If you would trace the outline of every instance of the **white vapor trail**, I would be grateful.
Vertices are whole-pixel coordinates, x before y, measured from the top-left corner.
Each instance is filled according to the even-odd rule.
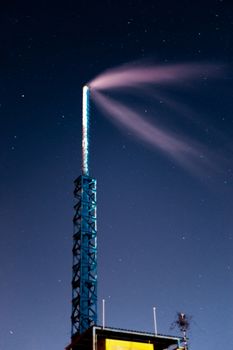
[[[91,95],[100,109],[114,121],[122,127],[132,131],[136,137],[146,142],[157,149],[161,151],[189,170],[196,174],[200,174],[204,168],[214,168],[214,161],[211,161],[211,157],[205,146],[188,138],[181,135],[176,135],[167,129],[160,127],[141,116],[140,112],[125,105],[106,95],[105,92],[119,89],[130,90],[133,88],[140,89],[150,94],[150,87],[157,87],[158,93],[154,96],[158,101],[160,98],[159,86],[165,86],[172,85],[176,87],[181,85],[185,82],[201,81],[203,79],[218,78],[223,76],[223,67],[211,64],[183,63],[184,64],[162,65],[158,66],[154,65],[132,65],[128,64],[120,67],[107,70],[88,83],[91,90]],[[172,99],[166,98],[166,102],[170,109],[179,110],[182,114],[186,111],[191,113],[192,109],[186,107],[185,104],[177,103]]]
[[[203,163],[203,148],[197,143],[191,142],[185,141],[170,132],[150,123],[148,120],[143,119],[137,111],[133,111],[119,102],[117,102],[98,91],[94,91],[92,95],[96,103],[102,111],[103,113],[113,117],[115,122],[122,127],[134,132],[135,136],[161,151],[178,162],[182,166],[197,174],[200,170],[200,164]],[[207,154],[206,150],[204,154]]]
[[[213,64],[184,63],[182,64],[164,65],[156,66],[150,65],[146,66],[142,65],[132,65],[128,64],[115,68],[107,70],[88,83],[91,88],[99,90],[116,89],[125,87],[129,88],[142,87],[149,84],[159,84],[163,85],[184,83],[184,81],[196,80],[207,77],[219,76],[222,72],[221,67]]]

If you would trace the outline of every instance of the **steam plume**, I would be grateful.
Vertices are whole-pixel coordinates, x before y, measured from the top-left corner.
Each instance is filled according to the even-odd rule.
[[[189,84],[195,80],[200,81],[203,79],[218,78],[222,73],[222,68],[215,65],[190,63],[186,64],[179,64],[159,66],[151,65],[147,66],[139,65],[124,65],[120,67],[108,70],[98,76],[88,84],[91,89],[93,98],[97,105],[102,111],[106,115],[122,127],[132,131],[135,136],[151,145],[167,155],[186,168],[196,173],[200,173],[201,169],[213,166],[210,155],[207,151],[204,145],[190,139],[181,134],[174,134],[167,128],[161,128],[156,121],[153,123],[141,116],[140,111],[134,110],[106,95],[106,90],[109,91],[120,89],[140,89],[149,96],[152,85],[159,90],[159,86],[168,86],[172,85],[176,87],[181,85],[185,82]],[[186,107],[185,104],[177,103],[172,99],[167,98],[166,101],[171,113],[172,108],[177,111],[185,112],[185,110],[191,113],[192,109]],[[160,100],[160,92],[154,94],[155,100]]]
[[[158,66],[148,65],[149,66],[137,65],[133,66],[129,64],[126,64],[120,67],[107,70],[98,76],[88,84],[91,88],[99,90],[114,89],[118,89],[124,87],[128,87],[132,88],[139,87],[150,84],[160,84],[164,85],[173,84],[177,84],[196,79],[196,80],[207,77],[217,76],[222,73],[218,66],[209,64],[187,63],[189,64],[184,64],[162,65]]]

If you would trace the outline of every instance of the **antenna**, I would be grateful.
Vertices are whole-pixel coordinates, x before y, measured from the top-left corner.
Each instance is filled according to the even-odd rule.
[[[187,315],[181,312],[179,312],[178,311],[177,316],[176,320],[173,323],[171,328],[178,327],[179,329],[183,334],[183,343],[184,347],[182,347],[186,350],[188,350],[188,346],[187,331],[190,327],[190,324],[191,316],[187,316]]]
[[[158,333],[157,330],[157,326],[156,311],[156,307],[153,307],[153,311],[154,323],[154,329],[155,337]]]
[[[77,334],[81,334],[91,327],[97,324],[97,186],[96,179],[89,176],[89,120],[90,90],[88,86],[83,86],[83,93],[82,126],[82,175],[75,180],[74,196],[75,200],[74,210],[75,210],[73,221],[74,228],[73,235],[73,247],[72,251],[73,255],[72,280],[72,306],[71,321],[72,325],[71,334],[72,339]]]
[[[85,177],[89,175],[89,118],[90,102],[89,104],[90,96],[90,89],[86,84],[83,88],[82,113],[82,173]]]
[[[105,327],[105,299],[103,299],[102,302],[102,325],[104,329]]]

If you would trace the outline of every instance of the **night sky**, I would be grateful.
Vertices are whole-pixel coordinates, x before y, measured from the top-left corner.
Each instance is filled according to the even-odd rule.
[[[185,106],[195,120],[167,108],[164,114],[168,127],[201,142],[211,154],[215,154],[216,170],[210,169],[196,176],[162,153],[136,138],[133,133],[118,127],[93,104],[91,114],[91,138],[90,175],[98,179],[98,277],[99,321],[101,325],[101,300],[106,298],[106,326],[153,332],[153,306],[157,307],[158,331],[163,334],[179,334],[178,330],[170,328],[179,310],[191,315],[190,346],[191,350],[233,349],[232,331],[233,327],[233,210],[233,101],[232,97],[233,23],[233,4],[229,1],[113,1],[66,1],[58,3],[52,2],[30,4],[24,1],[0,5],[1,69],[0,98],[1,130],[0,195],[0,227],[1,233],[0,256],[0,350],[22,349],[26,350],[63,349],[70,341],[72,243],[73,191],[73,180],[81,174],[81,112],[82,86],[104,70],[130,62],[152,60],[157,64],[184,62],[202,62],[225,66],[225,73],[217,80],[205,79],[181,91],[173,86],[167,93]],[[115,92],[115,97],[129,105],[138,102],[142,110],[156,111],[153,122],[163,124],[163,111],[152,99],[138,99]]]

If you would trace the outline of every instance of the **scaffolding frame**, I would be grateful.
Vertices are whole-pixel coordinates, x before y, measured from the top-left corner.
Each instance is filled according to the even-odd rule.
[[[75,188],[74,193],[75,203],[74,207],[75,213],[73,220],[74,227],[73,242],[73,258],[72,281],[72,311],[71,318],[72,328],[71,333],[72,337],[77,334],[81,334],[89,328],[97,324],[97,219],[96,190],[97,186],[96,179],[81,174],[75,181]]]

